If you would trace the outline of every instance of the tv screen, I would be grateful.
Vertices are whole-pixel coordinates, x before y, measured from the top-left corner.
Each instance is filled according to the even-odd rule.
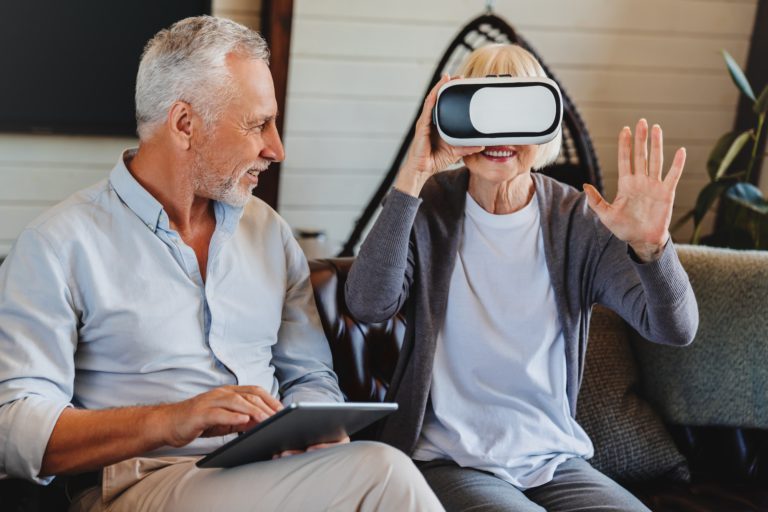
[[[211,13],[211,0],[19,0],[0,4],[0,132],[41,132],[50,133],[131,135],[135,133],[134,88],[140,55],[146,42],[158,31],[185,17]]]

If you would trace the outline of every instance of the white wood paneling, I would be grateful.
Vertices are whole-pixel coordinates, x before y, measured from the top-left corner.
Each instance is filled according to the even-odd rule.
[[[401,141],[394,137],[346,136],[292,135],[288,132],[285,143],[287,159],[282,171],[289,173],[296,169],[300,169],[304,172],[311,173],[330,171],[336,171],[342,174],[361,171],[368,172],[378,172],[389,167],[390,161]],[[336,194],[341,195],[346,194],[340,186]]]
[[[385,173],[413,116],[438,58],[463,23],[481,12],[485,3],[475,0],[390,0],[384,4],[371,0],[295,0],[285,139],[287,155],[281,187],[281,213],[294,223],[306,221],[326,229],[331,239],[350,227],[361,210],[349,207],[366,202]],[[689,209],[706,180],[705,163],[712,144],[732,126],[738,94],[725,71],[721,50],[728,50],[740,63],[746,60],[757,0],[582,0],[576,3],[564,0],[497,0],[496,12],[507,20],[535,47],[576,103],[588,126],[601,160],[608,198],[616,193],[615,155],[617,131],[643,117],[664,127],[668,163],[678,146],[686,146],[689,160],[677,196],[676,215]]]
[[[282,198],[282,209],[299,209],[308,207],[351,208],[361,212],[367,202],[369,192],[377,186],[380,179],[378,174],[351,174],[337,175],[326,173],[321,173],[313,175],[287,173],[282,176],[281,185],[285,187],[286,191]],[[340,185],[345,191],[344,196],[338,196],[337,190]]]
[[[474,0],[295,0],[289,83],[285,129],[286,160],[281,181],[280,211],[293,226],[324,228],[333,242],[343,241],[389,165],[412,118],[437,59],[463,23],[481,12],[485,2]],[[664,126],[668,162],[676,146],[687,146],[689,160],[678,193],[676,213],[690,208],[706,178],[704,167],[711,145],[733,122],[737,93],[726,74],[719,50],[726,49],[740,62],[745,62],[757,0],[540,0],[536,2],[497,0],[496,9],[536,48],[575,101],[592,134],[602,164],[608,198],[615,193],[615,142],[617,130],[643,116]],[[9,246],[22,226],[48,205],[106,176],[122,148],[136,144],[134,139],[0,134],[0,254]],[[261,0],[213,0],[214,13],[258,28],[262,9]]]
[[[719,36],[695,39],[674,34],[617,33],[602,31],[585,31],[571,28],[520,27],[525,38],[535,43],[536,50],[545,56],[549,65],[622,67],[654,69],[679,69],[682,63],[688,69],[720,71],[725,67],[716,57],[722,49],[727,49],[738,61],[746,58],[748,43],[747,39]],[[435,56],[442,54],[447,42],[455,35],[457,27],[452,25],[430,26],[381,22],[318,19],[314,18],[298,18],[293,25],[297,35],[292,52],[294,56],[344,58],[358,60],[372,60],[417,61],[435,65]]]
[[[719,35],[741,37],[752,28],[756,1],[648,0],[640,2],[628,0],[540,0],[533,2],[518,0],[497,0],[495,11],[508,19],[513,26],[524,30],[533,27],[542,27],[620,32],[692,34],[702,36]],[[442,24],[459,27],[462,22],[480,14],[486,4],[479,0],[389,0],[385,3],[378,0],[295,0],[295,18],[344,19],[354,21],[382,21],[429,25]]]

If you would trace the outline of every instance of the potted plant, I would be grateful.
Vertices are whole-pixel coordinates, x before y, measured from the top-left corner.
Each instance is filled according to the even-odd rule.
[[[702,242],[702,227],[705,214],[720,200],[722,220],[716,227],[714,232],[706,237],[706,244],[739,248],[753,248],[768,249],[768,202],[760,190],[749,181],[756,165],[762,155],[758,154],[758,148],[768,109],[768,85],[764,88],[759,96],[755,95],[749,82],[741,69],[728,52],[722,51],[729,73],[739,90],[751,100],[756,119],[754,128],[743,131],[732,131],[725,134],[717,141],[708,158],[707,169],[710,181],[699,193],[694,208],[687,212],[678,220],[672,230],[678,229],[692,218],[694,226],[691,243],[698,244]],[[749,151],[749,159],[739,158],[745,151]]]

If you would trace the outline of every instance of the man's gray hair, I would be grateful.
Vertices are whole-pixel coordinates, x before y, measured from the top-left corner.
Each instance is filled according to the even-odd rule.
[[[140,139],[145,140],[163,123],[172,104],[179,100],[188,102],[209,126],[219,117],[234,93],[225,60],[226,54],[237,53],[252,58],[269,62],[269,50],[265,41],[259,33],[231,20],[209,16],[198,16],[184,19],[157,33],[146,45],[138,69],[135,94],[137,130]]]

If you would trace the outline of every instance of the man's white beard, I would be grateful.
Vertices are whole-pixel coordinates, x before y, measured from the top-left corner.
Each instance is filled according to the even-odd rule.
[[[245,206],[252,195],[252,192],[256,185],[248,186],[244,186],[240,183],[244,176],[244,172],[237,175],[237,177],[231,176],[225,179],[210,171],[212,166],[204,159],[202,154],[199,151],[195,160],[193,176],[193,185],[196,191],[201,193],[206,197],[222,202],[235,207],[241,207]],[[261,170],[266,170],[269,164],[268,161],[258,163],[252,167]]]
[[[217,200],[235,207],[243,207],[249,200],[256,185],[245,187],[241,185],[239,180],[234,180],[230,179],[223,183],[220,183],[220,188],[210,190],[210,194]]]

